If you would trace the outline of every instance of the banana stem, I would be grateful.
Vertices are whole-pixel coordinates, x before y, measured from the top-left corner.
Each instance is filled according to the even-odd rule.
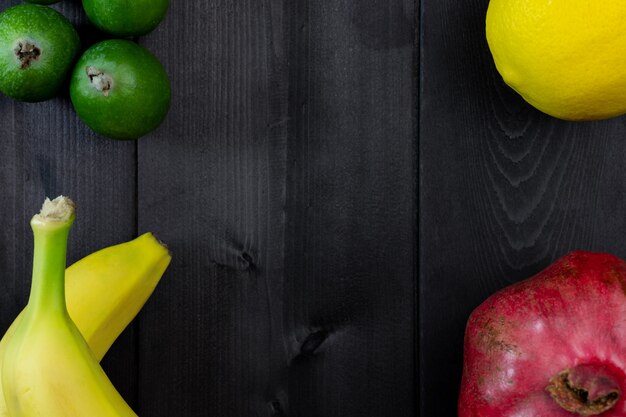
[[[34,236],[34,248],[33,271],[30,298],[28,303],[31,311],[48,310],[67,311],[65,296],[65,277],[67,244],[69,232],[74,220],[74,203],[66,197],[59,197],[51,201],[46,199],[40,213],[34,216],[31,221],[31,226]]]

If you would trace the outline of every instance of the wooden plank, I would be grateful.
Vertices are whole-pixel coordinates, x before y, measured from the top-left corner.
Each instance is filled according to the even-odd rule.
[[[139,230],[152,230],[170,246],[174,256],[170,272],[143,312],[140,325],[140,414],[153,416],[192,415],[245,416],[266,415],[275,395],[275,381],[268,377],[277,373],[288,360],[282,346],[283,222],[285,179],[287,84],[283,2],[247,1],[219,2],[209,7],[197,2],[173,2],[166,23],[145,40],[145,45],[163,60],[172,80],[173,109],[163,127],[155,135],[139,142]]]
[[[30,288],[33,243],[29,223],[30,217],[39,210],[45,196],[68,195],[77,202],[77,220],[72,230],[68,252],[68,264],[100,248],[131,239],[136,235],[135,209],[136,205],[136,151],[134,143],[116,142],[97,137],[82,124],[73,111],[67,91],[63,91],[62,96],[46,102],[33,104],[18,103],[0,96],[0,187],[3,197],[0,201],[0,216],[8,223],[0,234],[0,262],[3,266],[0,279],[0,331],[4,332],[18,312],[25,306]],[[123,395],[134,405],[136,395],[135,346],[131,329],[119,339],[112,349],[104,365],[109,375]],[[84,36],[87,21],[78,3],[65,2],[55,7],[79,27]],[[1,11],[16,3],[8,0],[0,0]],[[93,41],[88,37],[84,38],[85,44]]]
[[[411,1],[297,2],[292,26],[291,99],[291,136],[288,159],[288,208],[286,246],[286,286],[287,330],[298,346],[299,354],[291,361],[289,380],[292,408],[288,415],[307,416],[414,416],[414,339],[415,335],[414,306],[414,189],[415,145],[412,120],[413,96],[413,74],[414,6]]]
[[[174,257],[170,272],[142,314],[140,325],[140,414],[155,416],[184,415],[253,416],[313,416],[414,415],[414,218],[413,45],[413,1],[327,2],[223,1],[209,7],[192,2],[173,2],[167,22],[143,42],[162,59],[173,80],[173,110],[161,130],[139,142],[139,230],[152,230],[171,246]]]
[[[462,368],[462,348],[465,323],[471,310],[497,289],[532,275],[566,252],[577,249],[609,251],[623,257],[626,253],[624,209],[626,130],[621,119],[590,123],[573,123],[556,120],[533,109],[503,83],[494,66],[484,38],[484,19],[488,1],[423,0],[422,4],[421,61],[422,90],[420,108],[420,347],[420,416],[448,417],[456,414],[456,403]]]

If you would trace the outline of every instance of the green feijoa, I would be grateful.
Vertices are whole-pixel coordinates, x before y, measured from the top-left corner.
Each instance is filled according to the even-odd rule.
[[[31,4],[23,4],[8,8],[0,13],[0,91],[13,98],[21,101],[34,102],[46,100],[56,95],[65,81],[79,50],[80,44],[79,36],[73,26],[62,14],[46,6]]]
[[[95,132],[112,139],[125,140],[137,139],[157,128],[165,118],[170,106],[170,83],[165,70],[157,58],[144,48],[131,41],[115,39],[96,43],[84,53],[76,65],[70,82],[70,94],[73,105],[80,118]]]
[[[104,31],[120,37],[137,36],[145,34],[155,29],[165,16],[171,0],[83,0],[83,7],[89,19],[95,26]]]

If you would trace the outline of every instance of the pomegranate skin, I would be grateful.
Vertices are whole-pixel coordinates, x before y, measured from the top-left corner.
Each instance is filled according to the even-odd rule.
[[[595,415],[606,417],[626,417],[626,262],[610,254],[576,251],[564,256],[535,276],[501,290],[490,297],[472,312],[467,323],[464,344],[464,363],[458,408],[458,417],[569,417]]]

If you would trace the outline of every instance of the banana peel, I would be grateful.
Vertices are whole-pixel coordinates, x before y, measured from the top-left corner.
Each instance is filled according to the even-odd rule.
[[[133,240],[100,250],[78,261],[68,268],[65,273],[65,295],[67,302],[67,311],[90,349],[96,361],[100,361],[116,339],[137,314],[154,290],[171,261],[171,256],[167,248],[150,233],[146,233]],[[0,342],[0,371],[4,368],[2,360],[5,356],[7,346],[14,337],[24,318],[26,311],[22,311],[10,327]],[[0,417],[20,417],[9,414],[4,396],[0,395]],[[3,392],[2,375],[0,373],[0,392]],[[63,380],[63,375],[58,375],[59,380]]]

